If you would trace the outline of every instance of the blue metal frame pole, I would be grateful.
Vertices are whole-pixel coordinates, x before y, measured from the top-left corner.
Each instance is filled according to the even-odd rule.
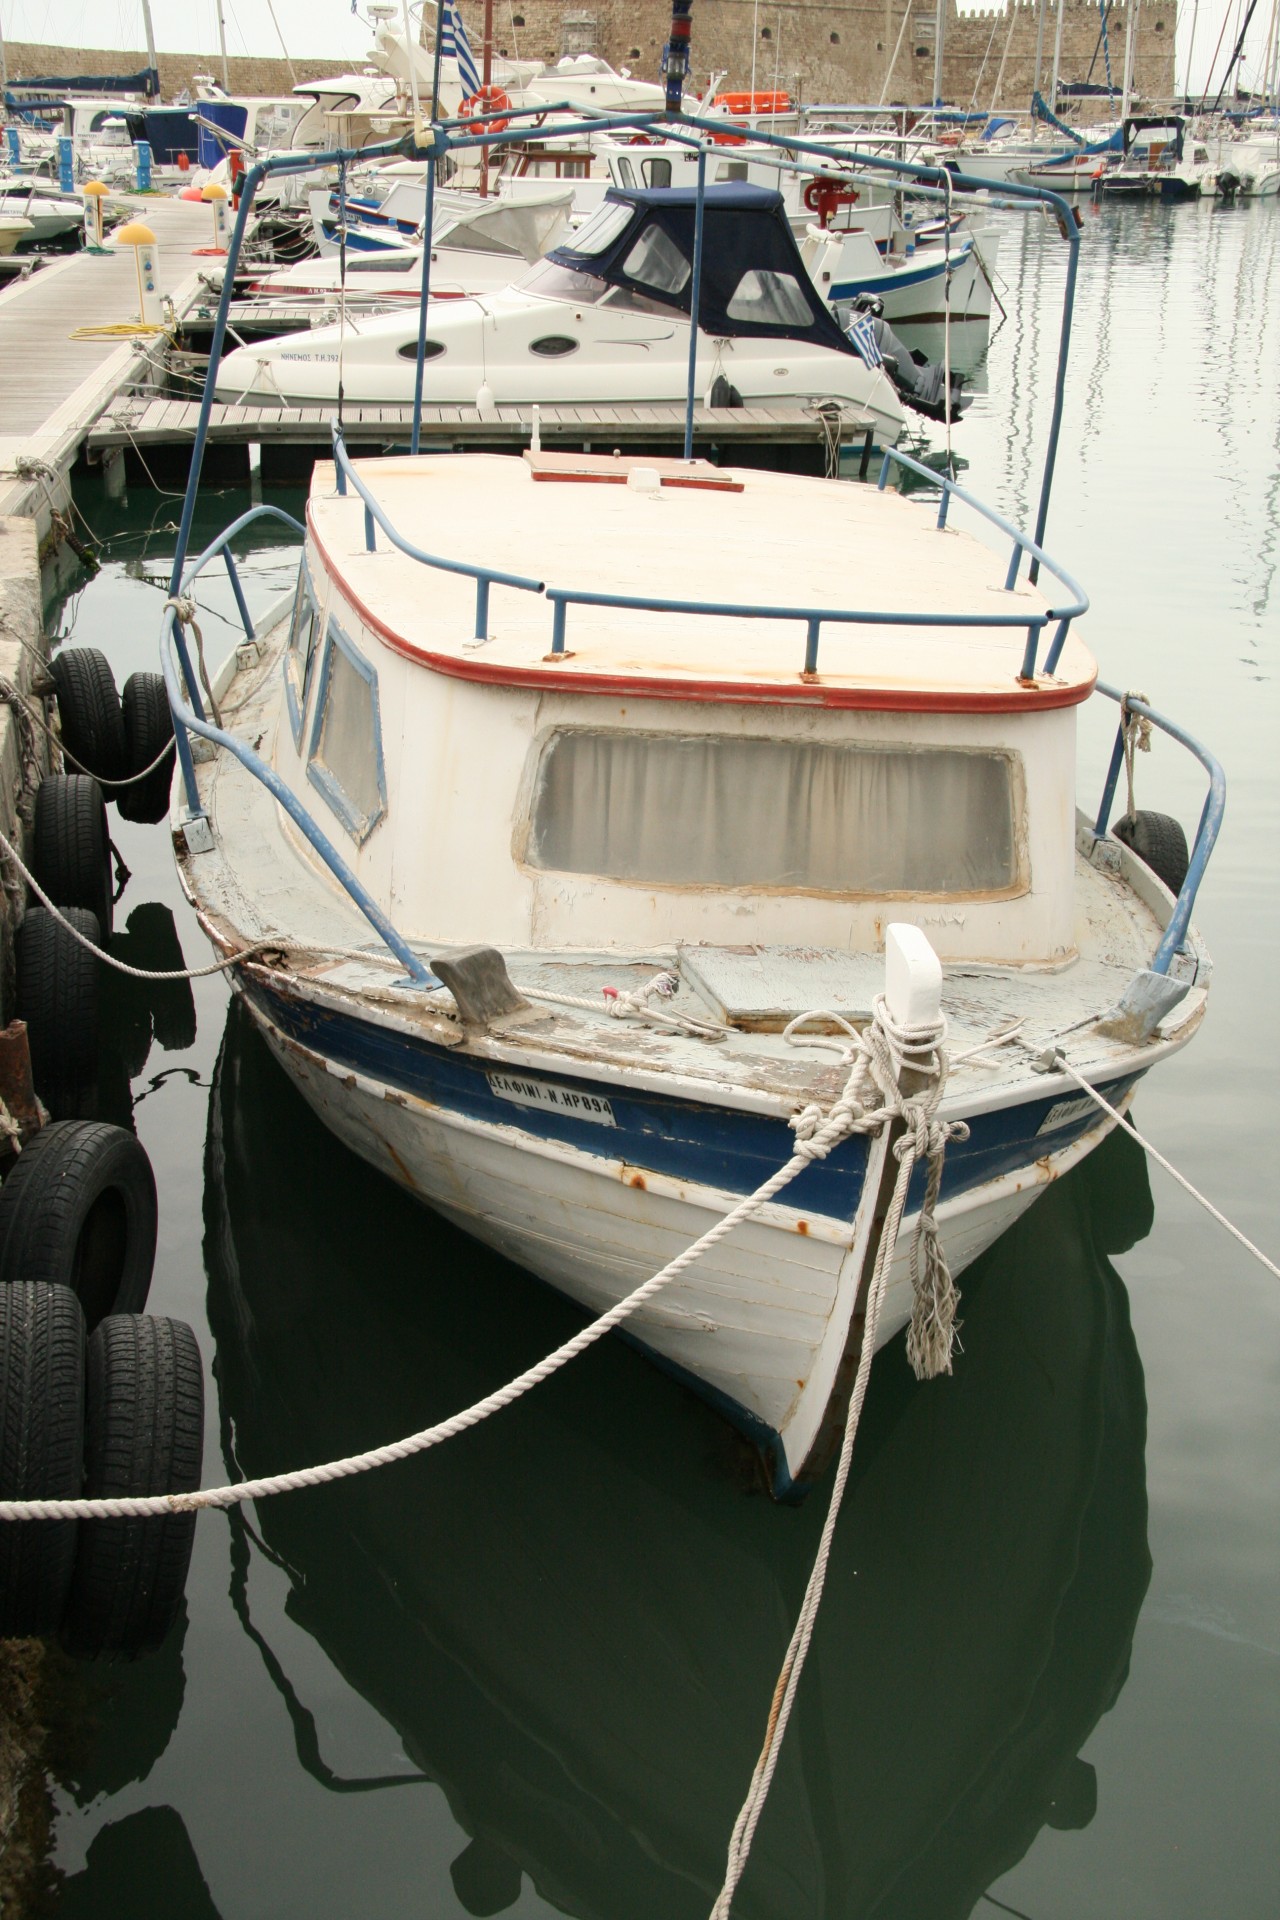
[[[696,369],[700,306],[700,286],[702,269],[705,205],[706,145],[699,145],[698,154],[693,268],[692,273],[690,335],[684,445],[683,456],[686,462],[693,459],[693,422],[696,387]]]
[[[411,454],[417,455],[420,447],[421,413],[424,380],[427,325],[430,290],[436,168],[434,149],[428,161],[426,196],[423,230],[423,255],[420,294],[411,444]]]

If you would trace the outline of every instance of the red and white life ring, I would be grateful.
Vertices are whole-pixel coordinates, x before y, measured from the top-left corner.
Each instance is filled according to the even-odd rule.
[[[463,120],[477,119],[485,121],[484,131],[494,133],[505,131],[510,124],[509,119],[494,117],[512,113],[513,103],[506,91],[499,86],[492,84],[480,88],[476,93],[462,100],[458,114]]]

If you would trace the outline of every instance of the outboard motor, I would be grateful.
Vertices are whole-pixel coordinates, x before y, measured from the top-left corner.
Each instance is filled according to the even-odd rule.
[[[907,348],[883,318],[883,299],[869,292],[857,295],[852,304],[853,317],[845,331],[852,345],[869,366],[882,366],[903,402],[929,419],[956,422],[973,397],[962,393],[963,377],[953,371],[948,407],[944,405],[944,369],[940,363],[931,363],[923,353]]]

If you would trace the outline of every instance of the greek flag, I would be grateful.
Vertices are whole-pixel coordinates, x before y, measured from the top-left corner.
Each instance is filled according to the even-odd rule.
[[[878,341],[873,316],[864,313],[858,316],[847,328],[847,336],[856,350],[870,368],[877,368],[883,365],[883,358]]]
[[[481,81],[463,22],[454,0],[443,0],[440,16],[441,46],[442,58],[455,58],[465,99],[480,92]]]

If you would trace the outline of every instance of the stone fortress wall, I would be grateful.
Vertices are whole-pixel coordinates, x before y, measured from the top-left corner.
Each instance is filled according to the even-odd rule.
[[[784,88],[803,102],[876,102],[879,98],[916,104],[929,100],[933,81],[935,8],[926,0],[708,0],[695,0],[692,17],[695,84],[702,87],[709,72],[727,73],[726,88],[746,91],[751,85],[754,52],[756,89]],[[493,0],[494,50],[515,57],[554,60],[566,52],[594,51],[641,78],[657,80],[671,15],[669,0],[593,0],[575,7],[558,0]],[[956,105],[1027,107],[1034,82],[1038,0],[1014,0],[1013,6],[959,16],[952,0],[944,37],[943,96]],[[1149,0],[1140,10],[1135,47],[1135,92],[1151,102],[1173,98],[1176,0]],[[128,72],[145,66],[145,55],[9,42],[7,49],[10,75]],[[1096,0],[1065,0],[1061,79],[1107,81]],[[284,94],[293,83],[284,59],[232,58],[228,63],[233,93]],[[221,72],[210,55],[160,54],[159,63],[165,99],[171,99],[199,73]],[[1117,96],[1122,82],[1130,6],[1117,0],[1108,11],[1109,65]],[[317,60],[291,48],[294,71],[301,80],[361,67],[362,61]],[[462,12],[479,63],[483,23],[482,0],[463,0]],[[1047,92],[1051,71],[1057,6],[1049,0],[1041,86]],[[886,71],[896,48],[898,53],[886,86]]]

